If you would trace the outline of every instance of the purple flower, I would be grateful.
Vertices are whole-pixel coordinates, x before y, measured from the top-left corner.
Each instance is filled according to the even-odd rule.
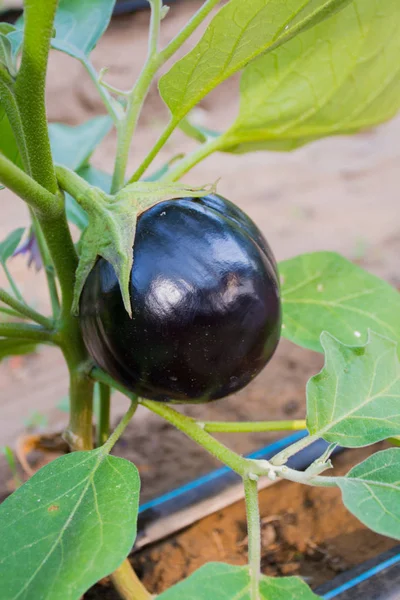
[[[22,255],[28,255],[28,268],[33,264],[38,272],[43,266],[39,248],[37,240],[35,234],[31,228],[28,239],[13,253],[13,256]]]

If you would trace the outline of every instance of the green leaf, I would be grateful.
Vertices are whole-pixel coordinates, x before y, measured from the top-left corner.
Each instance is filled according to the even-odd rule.
[[[0,32],[0,72],[3,67],[9,75],[13,78],[17,75],[17,68],[13,53],[12,45],[6,34]]]
[[[317,252],[298,256],[279,264],[283,310],[282,335],[297,344],[321,352],[320,336],[322,331],[326,330],[346,344],[363,343],[367,341],[368,329],[400,342],[400,294],[386,282],[367,272],[335,253],[327,252]]]
[[[76,0],[60,0],[54,23],[56,34],[52,41],[52,47],[79,59],[84,60],[91,52],[106,29],[110,21],[115,3],[115,0]]]
[[[112,125],[112,119],[108,116],[98,116],[78,126],[72,126],[56,123],[52,123],[49,127],[49,133],[54,163],[64,165],[71,169],[76,171],[85,165],[98,145],[111,129]]]
[[[301,32],[333,14],[347,4],[350,0],[270,0],[231,0],[228,4],[222,8],[212,20],[201,40],[190,53],[174,64],[170,70],[160,79],[159,86],[161,95],[171,111],[175,122],[179,122],[205,95],[222,82],[261,54],[270,51],[284,43]]]
[[[239,117],[233,126],[224,136],[232,151],[241,152],[260,149],[291,150],[306,143],[328,135],[351,133],[358,130],[371,127],[394,116],[400,107],[400,65],[397,59],[400,53],[400,14],[398,0],[356,0],[336,15],[247,66],[241,79],[241,96]]]
[[[133,263],[133,247],[135,236],[137,218],[141,212],[163,201],[187,196],[202,197],[211,191],[206,188],[194,188],[178,183],[166,184],[140,181],[127,186],[120,191],[115,197],[110,196],[93,187],[88,194],[76,199],[89,216],[89,223],[82,235],[80,243],[80,255],[76,278],[72,311],[77,314],[79,306],[79,300],[84,284],[98,257],[101,256],[113,266],[120,285],[124,306],[130,316],[132,313],[129,289],[130,275]]]
[[[0,244],[0,263],[5,264],[7,260],[11,257],[17,248],[21,240],[25,230],[25,228],[18,228],[10,233]]]
[[[32,600],[36,598],[50,598],[54,600],[78,600],[91,585],[117,568],[129,552],[135,539],[139,491],[139,477],[136,467],[126,460],[105,454],[103,448],[88,452],[75,452],[57,459],[39,471],[0,506],[0,597],[4,600]]]
[[[196,571],[189,577],[158,596],[156,600],[211,600],[251,600],[250,591],[250,579],[248,567],[234,566],[222,563],[209,563]],[[260,600],[315,600],[319,598],[308,587],[302,580],[296,577],[279,578],[262,576],[260,583]]]
[[[325,352],[325,365],[321,372],[310,379],[307,385],[307,427],[312,435],[322,438],[331,443],[337,443],[345,447],[362,447],[385,439],[392,435],[400,435],[400,366],[395,342],[370,331],[368,342],[362,346],[346,346],[324,331],[321,336],[321,343]]]
[[[0,339],[0,362],[5,358],[10,356],[30,354],[36,351],[38,345],[32,342],[21,340],[8,338]]]
[[[363,462],[352,469],[345,477],[336,479],[342,492],[344,504],[361,522],[376,532],[400,540],[400,448],[392,448],[377,453],[368,458]]]

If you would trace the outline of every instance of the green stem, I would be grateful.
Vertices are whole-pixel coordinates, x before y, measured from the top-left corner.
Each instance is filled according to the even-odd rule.
[[[44,268],[47,281],[51,304],[53,318],[56,318],[60,310],[60,306],[54,269],[48,247],[38,220],[34,212],[31,209],[32,228],[37,241]]]
[[[223,463],[242,476],[246,475],[248,461],[231,450],[211,436],[194,421],[190,418],[176,411],[167,405],[162,403],[141,399],[140,403],[154,413],[159,415],[204,448]]]
[[[138,401],[137,396],[133,396],[135,397],[131,397],[131,401],[130,406],[118,425],[103,446],[104,453],[109,453],[122,434],[128,424],[132,418],[136,411],[138,405]]]
[[[22,295],[8,268],[5,262],[2,265],[6,276],[12,290],[16,298],[22,303],[24,303],[24,300]]]
[[[306,429],[306,420],[284,420],[282,421],[246,422],[197,422],[205,431],[212,433],[212,432],[235,433],[281,431],[297,431]]]
[[[21,63],[15,85],[15,93],[21,117],[30,164],[31,176],[45,188],[55,195],[57,191],[57,184],[53,164],[48,131],[45,103],[45,87],[48,57],[53,30],[53,24],[58,0],[49,0],[39,2],[35,0],[25,0],[24,7],[24,36]]]
[[[44,187],[38,183],[18,167],[2,154],[0,152],[0,181],[6,187],[12,191],[21,198],[38,213],[45,213],[48,219],[51,215],[56,217],[63,212],[63,204],[60,196],[52,194]]]
[[[207,0],[182,29],[160,53],[162,59],[164,63],[175,54],[175,53],[206,18],[215,6],[219,4],[221,0]]]
[[[223,136],[218,136],[201,145],[195,150],[180,161],[171,169],[168,172],[162,179],[162,181],[176,181],[178,180],[195,166],[213,153],[224,148]]]
[[[93,446],[92,404],[93,400],[93,382],[74,367],[70,367],[70,421],[68,427],[64,433],[64,437],[70,446],[72,450],[78,451],[83,450],[91,450]]]
[[[99,76],[97,72],[89,60],[90,59],[85,59],[81,61],[83,65],[96,87],[106,108],[114,123],[117,126],[121,118],[121,117],[116,111],[114,102],[112,97],[105,87],[99,82]]]
[[[127,558],[121,565],[110,577],[112,583],[123,600],[151,600],[152,596],[143,585],[132,568]]]
[[[246,476],[243,480],[244,485],[248,533],[248,558],[251,584],[250,589],[250,596],[251,600],[260,600],[259,587],[261,567],[261,542],[260,519],[258,500],[258,495],[257,478],[253,479]]]
[[[53,329],[53,321],[49,319],[37,312],[22,301],[22,302],[14,298],[4,290],[0,288],[0,301],[6,304],[22,315],[50,330]]]
[[[145,172],[159,152],[168,140],[171,134],[172,134],[179,122],[173,118],[172,118],[165,129],[160,136],[151,150],[145,158],[143,162],[129,180],[128,184],[138,181]]]
[[[310,445],[318,439],[318,436],[309,435],[306,437],[301,439],[283,450],[271,459],[271,463],[276,466],[284,465],[290,457],[294,455]]]
[[[0,313],[16,318],[23,319],[27,318],[23,315],[10,308],[5,307],[1,305],[0,306]]]
[[[98,396],[99,404],[96,434],[97,433],[96,439],[96,443],[97,447],[103,446],[107,440],[109,436],[110,426],[110,407],[111,391],[109,386],[103,383],[99,383],[99,398]]]
[[[56,165],[56,174],[59,186],[61,187],[61,189],[67,192],[76,199],[77,198],[90,192],[93,188],[91,185],[76,173],[70,169],[64,166]]]
[[[151,12],[148,57],[136,83],[129,96],[126,116],[124,120],[120,121],[117,128],[118,139],[117,144],[117,152],[111,190],[112,194],[118,192],[123,186],[125,182],[125,176],[130,145],[144,102],[155,74],[161,65],[160,56],[157,52],[161,17],[162,0],[150,0]]]
[[[39,342],[55,343],[54,333],[41,327],[41,326],[22,323],[0,323],[0,337],[13,338],[36,341]]]

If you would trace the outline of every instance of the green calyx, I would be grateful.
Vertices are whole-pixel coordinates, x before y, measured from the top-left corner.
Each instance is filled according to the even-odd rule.
[[[72,313],[77,314],[79,310],[79,299],[86,280],[98,257],[102,257],[113,266],[120,285],[123,300],[126,311],[132,316],[129,287],[130,276],[134,259],[132,249],[134,245],[137,221],[141,213],[162,201],[185,197],[201,197],[214,191],[215,186],[193,187],[178,183],[139,182],[128,185],[114,196],[109,195],[97,188],[89,186],[85,183],[85,192],[75,195],[76,200],[88,214],[89,223],[82,235],[79,246],[79,262],[76,275]],[[64,185],[65,190],[71,192],[68,185]]]

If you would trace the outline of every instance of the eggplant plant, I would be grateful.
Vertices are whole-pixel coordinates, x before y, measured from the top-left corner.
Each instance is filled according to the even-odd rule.
[[[400,295],[393,287],[333,252],[312,252],[278,263],[258,227],[238,207],[218,195],[214,182],[180,183],[180,178],[213,153],[287,152],[330,135],[351,134],[391,119],[400,107],[400,3],[394,0],[206,0],[170,42],[162,48],[158,37],[169,7],[160,0],[150,0],[149,48],[141,73],[128,91],[115,90],[94,67],[89,56],[112,18],[115,0],[25,0],[23,17],[14,25],[0,22],[0,183],[27,204],[31,218],[30,230],[17,229],[0,243],[0,261],[10,286],[0,292],[0,358],[30,352],[40,343],[60,347],[69,371],[69,424],[64,436],[73,451],[42,468],[0,506],[0,596],[2,600],[78,600],[95,583],[108,574],[123,600],[145,600],[151,598],[126,559],[135,541],[140,487],[138,471],[130,461],[109,454],[140,404],[167,421],[238,474],[243,480],[248,522],[248,567],[209,562],[185,580],[159,595],[160,600],[311,600],[317,597],[300,577],[272,578],[260,574],[260,523],[257,492],[258,478],[281,478],[307,485],[340,488],[346,508],[372,530],[400,540],[400,448],[393,446],[372,455],[344,476],[329,475],[331,453],[336,447],[359,448],[400,435]],[[325,355],[325,367],[307,383],[307,419],[294,422],[259,421],[252,413],[246,422],[198,422],[176,410],[171,404],[214,401],[248,384],[270,360],[280,337]],[[90,85],[95,85],[108,113],[75,127],[47,122],[45,88],[49,51],[63,52],[83,65]],[[170,113],[169,122],[134,173],[127,172],[128,153],[135,148],[135,129],[150,87],[161,69],[208,18],[203,37],[158,80],[158,90]],[[213,438],[213,432],[274,431],[305,427],[309,434],[268,461],[247,459]],[[240,70],[240,106],[235,121],[223,133],[196,125],[190,112],[213,89]],[[33,309],[12,276],[9,260],[15,253],[26,253],[30,262],[45,270],[52,310],[47,316]],[[151,169],[153,159],[178,127],[198,142],[195,151],[171,160],[158,172]],[[118,140],[112,175],[91,165],[91,154],[113,126]],[[322,437],[328,444],[327,451],[304,472],[290,468],[289,458]],[[118,426],[110,432],[110,390],[121,390],[130,406]],[[99,388],[100,410],[93,416],[94,387]],[[71,236],[71,223],[82,233],[77,244]]]

